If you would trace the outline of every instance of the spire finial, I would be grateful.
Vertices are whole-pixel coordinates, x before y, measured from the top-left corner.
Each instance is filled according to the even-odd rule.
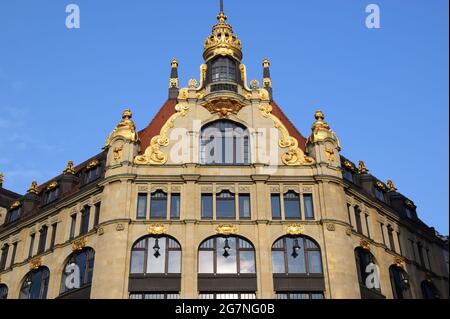
[[[220,12],[223,13],[224,11],[224,5],[223,0],[220,0]]]

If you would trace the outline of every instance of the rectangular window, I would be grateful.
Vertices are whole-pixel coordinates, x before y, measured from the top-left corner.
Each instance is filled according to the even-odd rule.
[[[212,194],[202,194],[201,201],[201,215],[202,219],[212,219],[213,217],[213,198]]]
[[[312,194],[304,194],[303,197],[304,202],[304,206],[305,218],[308,219],[314,219],[314,215],[313,200]]]
[[[35,234],[31,234],[30,237],[30,244],[29,249],[28,258],[31,258],[33,256],[34,244],[35,238]]]
[[[370,238],[371,238],[370,227],[369,222],[370,224],[369,219],[369,215],[366,215],[365,213],[365,219],[367,231],[367,237]]]
[[[403,251],[401,241],[400,233],[398,231],[397,234],[398,243],[400,251],[400,255],[403,256]]]
[[[8,257],[9,245],[7,244],[5,244],[2,249],[1,251],[0,266],[0,271],[1,271],[5,270],[6,266],[7,258]]]
[[[239,209],[240,219],[250,219],[251,217],[251,211],[250,194],[239,194]]]
[[[300,219],[301,217],[300,204],[300,198],[298,194],[294,192],[288,192],[288,193],[284,195],[284,199],[285,217],[287,219]]]
[[[407,218],[412,219],[414,215],[413,214],[412,210],[410,209],[411,208],[405,207],[405,213]]]
[[[281,208],[280,199],[281,199],[279,194],[272,194],[271,197],[272,219],[281,219]]]
[[[348,217],[348,221],[350,225],[350,226],[354,226],[352,225],[351,212],[351,205],[349,204],[347,204],[347,211]]]
[[[418,250],[419,254],[420,264],[423,266],[421,267],[425,267],[425,262],[423,252],[423,247],[421,243],[417,243]]]
[[[48,204],[53,202],[57,200],[59,195],[59,187],[56,188],[51,190],[47,192],[46,197],[45,204]]]
[[[431,265],[430,253],[429,249],[426,249],[426,253],[428,264],[428,269],[431,270],[432,270]]]
[[[53,249],[55,245],[56,237],[57,227],[57,223],[54,223],[52,226],[52,234],[50,246],[50,249]]]
[[[381,233],[382,237],[382,241],[385,246],[386,244],[385,237],[384,228],[384,224],[380,222],[379,224],[380,224]]]
[[[82,235],[86,234],[89,230],[90,212],[90,208],[89,206],[85,206],[82,212],[81,216],[80,231],[80,235]]]
[[[147,215],[147,199],[148,195],[144,193],[139,193],[141,194],[138,194],[137,214],[137,219],[146,219]]]
[[[161,191],[157,191],[157,192],[151,194],[150,216],[151,219],[167,219],[167,194]]]
[[[359,234],[363,234],[362,228],[361,213],[360,209],[357,207],[355,207],[355,212],[356,226],[356,230]]]
[[[95,211],[94,220],[94,224],[93,226],[95,227],[99,225],[100,217],[101,204],[100,202],[96,204],[95,205]]]
[[[353,174],[350,170],[346,169],[343,170],[343,175],[344,179],[348,181],[353,183]]]
[[[12,254],[10,265],[11,269],[13,267],[15,263],[15,259],[17,251],[17,247],[18,243],[16,241],[13,245],[13,249]]]
[[[75,238],[75,234],[76,220],[77,217],[76,214],[73,214],[71,217],[70,235],[69,239],[71,239]]]
[[[395,251],[395,246],[393,232],[394,232],[392,227],[389,224],[388,229],[388,236],[389,240],[390,248],[392,251]]]
[[[180,194],[176,193],[172,193],[171,196],[171,219],[179,219],[180,217]]]
[[[40,254],[44,252],[46,247],[46,242],[47,238],[48,228],[47,226],[43,226],[41,230],[40,231],[39,243],[38,248],[38,254]]]
[[[411,246],[411,252],[412,250],[411,258],[413,261],[417,261],[415,250],[415,245],[413,240],[409,239]]]
[[[384,193],[383,191],[377,188],[375,188],[375,195],[377,199],[383,202],[385,202],[385,198]]]
[[[236,218],[236,214],[235,209],[236,211],[235,202],[235,196],[231,192],[225,191],[223,192],[222,192],[216,196],[216,218],[219,219],[232,219]]]

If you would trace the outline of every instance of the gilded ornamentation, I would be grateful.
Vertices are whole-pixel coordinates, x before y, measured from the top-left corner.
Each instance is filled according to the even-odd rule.
[[[86,167],[87,169],[91,169],[96,167],[101,164],[100,163],[97,159],[93,159],[95,160],[90,161]]]
[[[10,210],[15,209],[19,207],[22,206],[21,202],[17,201],[15,201],[11,206],[10,209],[12,209]]]
[[[37,257],[33,259],[30,262],[30,270],[35,270],[42,266],[43,263],[42,258],[43,257]]]
[[[46,190],[49,191],[55,189],[57,186],[58,188],[58,183],[55,181],[51,182],[47,187]]]
[[[188,90],[187,88],[184,88],[179,90],[178,100],[185,100],[187,99],[189,95]]]
[[[326,227],[328,231],[335,231],[336,229],[335,224],[331,223],[328,223]]]
[[[167,232],[167,228],[165,225],[161,224],[153,224],[149,226],[147,230],[148,232],[148,234],[155,235],[161,235],[166,233]]]
[[[196,79],[193,78],[189,80],[188,85],[190,89],[197,89],[198,87],[198,83]]]
[[[251,89],[248,87],[247,82],[247,75],[246,66],[244,64],[240,64],[239,69],[241,74],[241,78],[243,83],[243,87],[245,91],[249,92],[249,96],[246,97],[249,99],[251,98]]]
[[[227,97],[219,97],[206,102],[202,105],[212,114],[217,114],[221,117],[227,117],[232,114],[238,114],[241,109],[246,105],[239,100]]]
[[[363,239],[361,239],[360,244],[360,245],[363,249],[371,251],[370,250],[370,244],[367,240]]]
[[[69,160],[71,161],[68,161],[65,169],[63,172],[64,174],[69,175],[73,175],[75,174],[75,170],[73,161]]]
[[[411,202],[413,201],[407,200],[405,201],[405,205],[411,208],[414,208],[415,207],[413,203]]]
[[[405,267],[405,263],[403,259],[399,257],[395,257],[394,259],[394,263],[396,266],[404,269]]]
[[[136,127],[132,119],[132,113],[130,109],[125,109],[122,115],[122,119],[111,133],[107,139],[105,143],[104,148],[109,147],[113,139],[119,136],[124,138],[129,141],[133,142],[137,142],[139,139],[138,134],[136,130]]]
[[[327,147],[325,148],[325,152],[327,156],[328,161],[333,162],[335,161],[335,153],[334,149],[331,149]]]
[[[238,231],[238,229],[236,225],[220,225],[216,227],[216,233],[219,234],[227,236],[229,235],[236,234]]]
[[[388,190],[389,192],[393,192],[397,191],[397,189],[394,184],[392,180],[388,180],[387,183]]]
[[[227,17],[224,12],[220,12],[218,16],[217,15],[218,23],[212,28],[212,34],[205,40],[203,58],[207,61],[219,55],[226,56],[232,56],[241,62],[243,56],[242,51],[242,45],[240,39],[235,35],[233,31],[232,26],[226,23]]]
[[[300,224],[291,224],[286,227],[286,233],[289,235],[295,236],[298,235],[302,235],[304,232],[304,226]]]
[[[364,161],[360,160],[358,166],[358,174],[366,174],[370,171],[366,168]]]
[[[86,247],[87,242],[87,238],[85,237],[79,239],[74,241],[72,244],[72,251],[79,251]]]
[[[113,151],[114,156],[114,160],[118,161],[119,160],[120,160],[122,156],[123,146],[124,145],[120,145],[120,146],[115,147]]]
[[[125,226],[123,224],[119,223],[118,225],[117,223],[116,230],[117,231],[123,231],[125,230]]]
[[[4,174],[0,172],[0,185],[2,185],[4,181]]]
[[[385,184],[379,181],[376,182],[376,187],[381,190],[386,191],[386,186],[384,185]]]
[[[323,111],[317,110],[315,114],[315,121],[312,126],[312,133],[308,139],[307,143],[315,143],[324,141],[328,138],[334,140],[337,144],[338,149],[340,150],[340,142],[337,136],[331,129],[327,122],[325,121],[325,117]]]
[[[140,165],[149,164],[158,165],[162,165],[166,163],[168,159],[168,157],[165,153],[161,151],[161,147],[167,147],[169,144],[168,132],[172,127],[173,129],[175,120],[180,117],[185,117],[189,110],[189,106],[186,104],[180,104],[175,105],[176,113],[171,116],[164,125],[161,129],[160,134],[152,138],[150,145],[146,150],[144,154],[136,157],[134,162]]]
[[[178,78],[171,78],[169,84],[169,88],[178,88],[179,86],[179,82]]]
[[[262,88],[261,88],[257,91],[259,91],[259,98],[263,101],[270,101],[270,97],[269,93],[266,89]]]
[[[345,167],[350,170],[353,171],[355,171],[355,167],[352,163],[347,160],[345,161],[344,162],[344,167]]]
[[[257,90],[259,88],[259,84],[258,80],[255,79],[250,81],[250,86],[251,90]]]
[[[315,160],[312,158],[305,155],[298,145],[298,141],[293,137],[289,133],[287,129],[283,124],[277,117],[272,114],[272,107],[270,104],[260,105],[259,109],[263,117],[267,118],[273,121],[274,125],[278,129],[282,136],[278,143],[281,148],[288,148],[288,151],[282,155],[281,159],[284,164],[290,166],[311,165],[315,164]]]
[[[30,193],[34,194],[38,194],[39,193],[37,181],[32,181],[31,185],[27,192]]]

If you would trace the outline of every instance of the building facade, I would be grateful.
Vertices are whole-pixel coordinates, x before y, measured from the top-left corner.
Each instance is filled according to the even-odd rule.
[[[76,166],[70,161],[60,175],[41,185],[34,181],[24,196],[2,188],[3,174],[0,178],[0,299],[90,298],[141,299],[182,298],[302,299],[417,298],[448,298],[449,282],[448,257],[448,238],[443,238],[419,219],[413,202],[398,192],[392,181],[383,182],[371,175],[362,161],[355,163],[343,156],[339,140],[320,110],[311,118],[312,129],[307,139],[296,129],[273,99],[269,60],[263,60],[263,81],[247,81],[241,43],[221,9],[211,33],[205,41],[199,80],[191,79],[187,88],[179,88],[177,60],[172,60],[168,99],[147,127],[137,132],[130,110],[125,110],[120,121],[108,137],[100,153]]]

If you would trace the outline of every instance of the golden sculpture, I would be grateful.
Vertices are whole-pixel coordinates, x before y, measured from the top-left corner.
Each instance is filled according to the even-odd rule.
[[[27,192],[28,193],[37,194],[39,193],[37,181],[32,181],[31,185]]]
[[[388,180],[387,183],[388,190],[389,192],[393,192],[397,191],[397,189],[394,184],[392,180]]]
[[[171,116],[164,125],[161,129],[160,134],[152,138],[150,145],[145,151],[144,155],[138,156],[134,159],[135,164],[146,165],[144,164],[162,165],[166,163],[168,159],[168,157],[165,153],[161,151],[161,147],[167,147],[169,144],[168,132],[172,127],[173,129],[175,120],[180,117],[185,117],[189,110],[189,106],[186,104],[177,104],[175,108],[177,112]]]
[[[41,267],[43,263],[42,261],[42,257],[37,257],[33,259],[30,262],[30,270],[36,270]]]
[[[292,236],[301,235],[304,233],[304,226],[300,224],[291,224],[286,227],[286,232],[287,234]]]
[[[11,210],[15,209],[21,206],[22,206],[21,202],[17,201],[15,201],[10,207]]]
[[[236,225],[220,225],[216,227],[216,233],[221,235],[225,235],[226,236],[236,234],[238,231],[238,229]]]
[[[75,174],[75,170],[73,161],[69,160],[71,161],[68,161],[65,169],[63,172],[65,174],[69,175],[73,175]]]
[[[337,136],[331,129],[327,122],[325,121],[325,117],[323,112],[318,109],[315,113],[315,117],[316,121],[312,124],[312,132],[310,136],[307,141],[307,143],[315,143],[324,141],[328,138],[333,140],[337,143],[338,151],[341,147],[340,142]]]
[[[121,146],[115,147],[113,151],[114,156],[114,160],[116,160],[116,161],[121,159],[122,156],[123,146],[122,144]]]
[[[265,104],[258,107],[263,117],[267,118],[273,121],[274,125],[278,129],[282,136],[278,143],[281,148],[288,148],[288,151],[282,155],[282,162],[286,165],[290,166],[311,165],[315,164],[315,160],[312,158],[305,155],[298,145],[298,141],[293,137],[289,133],[287,129],[281,121],[277,117],[272,114],[272,106],[269,104]]]
[[[153,225],[149,225],[148,230],[147,228],[148,234],[155,235],[161,235],[166,233],[167,232],[167,228],[165,225],[161,224],[151,224]]]
[[[58,185],[59,184],[55,181],[51,182],[47,187],[46,190],[49,191],[55,189]]]
[[[361,247],[366,250],[370,251],[370,245],[369,241],[365,240],[366,239],[361,239],[360,244]]]
[[[376,183],[376,187],[381,190],[386,191],[386,187],[382,182],[378,181]]]
[[[353,171],[355,171],[355,167],[354,164],[353,164],[347,160],[345,161],[344,162],[344,167],[345,167],[350,170]]]
[[[72,244],[72,251],[79,251],[86,247],[87,242],[87,238],[85,237],[82,238],[77,240],[75,240]]]
[[[369,171],[366,167],[364,162],[361,160],[360,159],[358,166],[358,174],[367,174]]]
[[[405,263],[403,259],[399,257],[394,257],[394,263],[397,267],[402,268],[404,269],[405,265]]]
[[[123,137],[127,140],[132,142],[136,142],[139,140],[137,130],[136,132],[136,127],[132,119],[132,113],[130,109],[126,109],[122,115],[122,120],[118,123],[117,127],[113,130],[107,139],[105,143],[104,148],[108,147],[113,139],[119,136]]]
[[[227,117],[232,114],[238,114],[239,112],[245,105],[244,103],[236,99],[227,97],[219,97],[206,102],[202,105],[212,114],[217,114],[221,117]]]
[[[334,149],[330,148],[332,149],[326,147],[325,150],[325,152],[327,156],[328,161],[333,162],[335,161],[335,153]]]

